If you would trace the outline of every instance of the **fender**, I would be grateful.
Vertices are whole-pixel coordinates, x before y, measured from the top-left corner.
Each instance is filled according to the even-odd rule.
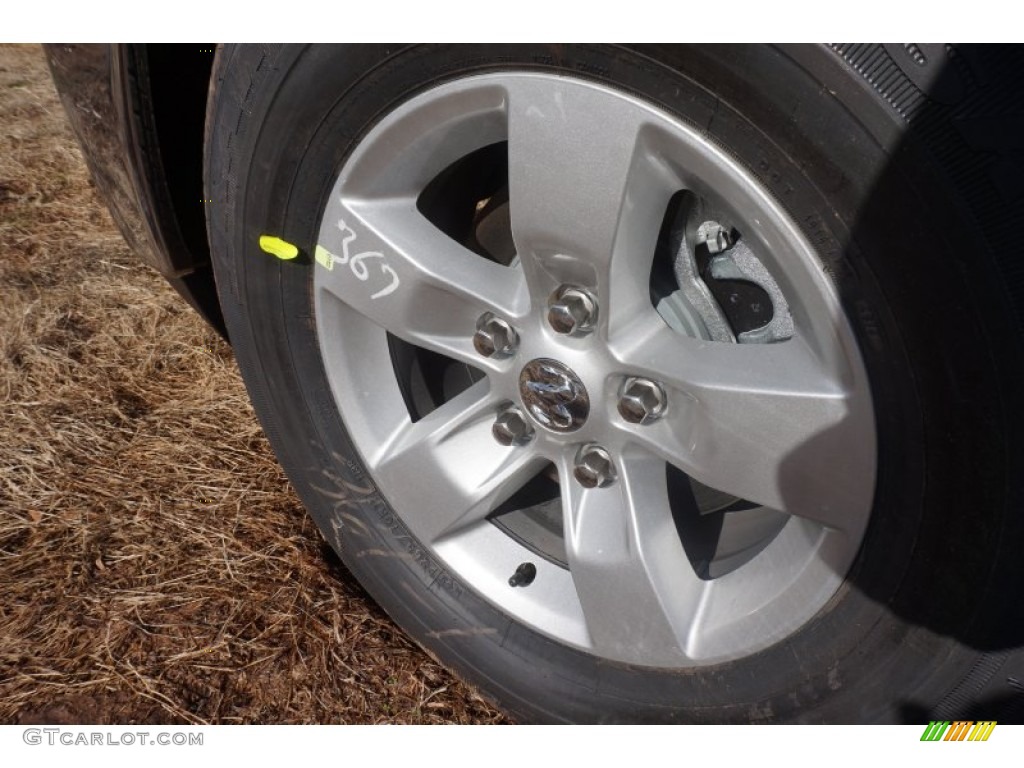
[[[210,44],[168,45],[122,44],[49,44],[44,47],[50,69],[73,131],[83,151],[94,182],[125,239],[143,263],[157,270],[222,336],[226,336],[209,259],[202,181],[203,141],[207,95],[215,47]]]

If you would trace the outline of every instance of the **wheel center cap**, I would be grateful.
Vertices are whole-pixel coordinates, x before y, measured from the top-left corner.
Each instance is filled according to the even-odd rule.
[[[541,358],[529,362],[522,370],[519,380],[521,398],[531,416],[545,427],[557,432],[571,432],[581,427],[588,417],[590,404],[588,394],[580,378],[569,368],[556,360]]]

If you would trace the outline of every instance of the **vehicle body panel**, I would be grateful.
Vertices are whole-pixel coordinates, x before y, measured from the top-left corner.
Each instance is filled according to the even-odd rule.
[[[205,93],[213,54],[195,55],[200,46],[152,46],[129,44],[52,44],[44,46],[54,81],[94,181],[122,234],[143,263],[157,270],[221,335],[225,334],[209,261],[202,196],[202,124],[205,117]]]

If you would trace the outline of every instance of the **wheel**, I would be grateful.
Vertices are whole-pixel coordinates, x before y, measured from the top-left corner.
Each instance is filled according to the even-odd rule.
[[[415,640],[517,717],[537,721],[903,721],[1019,714],[1021,614],[1013,599],[1020,584],[1020,450],[1010,438],[1022,415],[1009,398],[1021,381],[1016,282],[993,248],[1005,221],[979,238],[977,216],[1014,216],[1013,191],[956,177],[973,148],[947,135],[979,86],[966,74],[957,100],[934,49],[537,46],[239,47],[219,51],[208,119],[207,176],[213,261],[228,328],[252,400],[282,463],[324,535],[367,590]],[[946,102],[934,106],[904,71],[899,55],[930,57]],[[882,86],[866,55],[893,67]]]

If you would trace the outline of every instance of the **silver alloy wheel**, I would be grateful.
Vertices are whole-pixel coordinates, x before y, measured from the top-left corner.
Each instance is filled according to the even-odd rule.
[[[806,239],[751,175],[688,125],[622,91],[564,76],[524,72],[477,75],[432,88],[390,112],[359,142],[337,177],[321,219],[314,289],[319,342],[336,405],[368,471],[408,530],[464,583],[513,618],[552,638],[604,658],[647,666],[686,667],[740,658],[768,646],[803,626],[838,590],[860,546],[872,507],[876,465],[874,418],[866,371],[834,289]],[[731,343],[674,327],[652,304],[649,282],[658,238],[669,200],[682,189],[712,200],[742,226],[743,241],[787,304],[793,322],[789,338],[773,343]],[[497,142],[507,142],[509,207],[516,260],[509,266],[487,260],[442,232],[417,207],[421,192],[451,164]],[[697,569],[674,517],[666,466],[680,470],[713,495],[746,500],[752,508],[701,512],[726,516],[733,529],[757,528],[757,546],[719,575]],[[555,430],[534,418],[531,439],[503,446],[491,434],[496,417],[512,404],[530,413],[522,398],[524,368],[538,361],[552,361],[567,390],[586,389],[589,408],[568,430]],[[543,556],[488,518],[495,509],[551,464],[558,470],[566,567]],[[470,366],[483,377],[423,416],[414,420],[396,375],[389,335]],[[548,322],[550,300],[567,286],[578,286],[594,297],[596,325],[587,335],[558,334]],[[635,377],[658,384],[666,403],[651,423],[630,423],[618,411],[621,390]],[[513,327],[519,342],[509,357],[482,355],[473,345],[479,322],[488,313]],[[582,447],[599,446],[612,458],[615,479],[586,488],[573,478]],[[526,562],[537,569],[529,584],[509,585]],[[555,404],[574,405],[572,393],[550,396]]]

